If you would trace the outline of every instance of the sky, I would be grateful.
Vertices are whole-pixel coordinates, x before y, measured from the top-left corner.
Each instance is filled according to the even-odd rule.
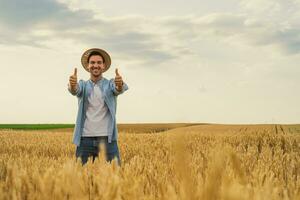
[[[117,123],[151,123],[192,122],[238,124],[267,123],[300,123],[300,94],[299,90],[300,78],[300,0],[184,0],[143,0],[112,0],[108,1],[98,0],[0,0],[0,123],[75,123],[78,105],[76,97],[69,94],[67,90],[68,79],[76,66],[78,70],[78,79],[89,80],[89,75],[80,64],[81,55],[85,50],[95,47],[105,49],[112,57],[112,66],[103,76],[109,79],[114,78],[114,69],[118,68],[120,74],[129,87],[128,91],[118,97]]]

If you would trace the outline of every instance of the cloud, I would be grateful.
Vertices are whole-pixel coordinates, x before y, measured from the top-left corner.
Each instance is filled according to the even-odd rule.
[[[1,38],[0,43],[8,45],[14,45],[18,44],[45,48],[41,41],[48,39],[53,35],[48,34],[42,35],[37,35],[32,32],[41,30],[42,31],[54,32],[60,30],[69,30],[87,26],[95,22],[93,18],[93,14],[87,10],[72,11],[64,4],[51,0],[28,0],[24,1],[20,0],[13,0],[9,1],[0,1],[0,34]]]
[[[88,10],[82,10],[72,11],[68,8],[66,4],[60,3],[53,0],[28,0],[24,1],[20,0],[11,0],[9,1],[0,1],[0,5],[1,11],[0,13],[1,23],[2,24],[10,28],[19,29],[25,29],[35,27],[67,28],[68,29],[74,27],[76,28],[82,25],[88,25],[94,22],[93,13]]]
[[[52,41],[56,39],[64,39],[73,41],[75,43],[82,43],[85,45],[95,46],[95,44],[106,45],[118,54],[128,59],[131,59],[139,57],[142,62],[152,63],[163,62],[175,58],[173,54],[167,50],[165,52],[158,38],[153,34],[137,30],[136,22],[138,18],[95,18],[92,10],[70,10],[67,5],[56,1],[44,0],[31,0],[27,1],[15,0],[11,1],[1,1],[0,6],[0,25],[1,35],[0,43],[8,45],[15,45],[19,44],[24,45],[47,48],[46,41]]]
[[[225,42],[256,46],[276,46],[282,53],[288,55],[300,53],[300,32],[298,28],[299,15],[297,11],[299,4],[294,1],[280,1],[280,3],[271,0],[263,1],[256,0],[252,1],[242,1],[240,5],[243,11],[239,13],[213,13],[202,16],[197,15],[161,17],[127,16],[107,17],[86,9],[71,9],[64,3],[52,0],[12,0],[0,2],[0,43],[8,45],[15,45],[19,44],[47,48],[47,41],[65,40],[89,46],[107,46],[120,58],[130,60],[134,59],[142,63],[155,64],[170,61],[182,56],[197,55],[197,50],[192,47],[200,44],[204,40],[214,40],[219,39]],[[284,17],[288,9],[290,18]],[[271,16],[275,16],[274,21]]]
[[[169,26],[170,30],[169,35],[181,40],[187,39],[195,42],[210,38],[212,40],[218,39],[231,43],[242,43],[246,45],[257,46],[266,46],[271,45],[275,46],[284,54],[288,55],[300,53],[300,33],[299,24],[293,21],[273,21],[261,19],[257,19],[246,14],[220,13],[214,13],[204,16],[195,16],[187,18],[183,20],[176,18],[170,18],[164,21],[164,25]]]
[[[298,28],[292,28],[281,31],[277,31],[275,35],[275,38],[278,42],[278,44],[281,48],[286,54],[298,54],[300,51],[300,29]]]
[[[300,32],[299,25],[300,16],[299,12],[300,6],[300,0],[263,0],[265,1],[257,0],[243,0],[240,4],[243,12],[249,17],[245,23],[247,27],[247,32],[245,35],[249,38],[253,38],[252,41],[256,41],[257,45],[275,45],[280,49],[282,53],[287,55],[298,54],[300,51]],[[250,30],[254,30],[251,33]]]

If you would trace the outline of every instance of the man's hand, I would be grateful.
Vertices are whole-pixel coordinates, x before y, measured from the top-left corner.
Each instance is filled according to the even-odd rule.
[[[115,72],[116,75],[114,81],[115,81],[116,89],[119,93],[120,91],[121,93],[123,85],[123,81],[122,78],[118,72],[118,70],[116,67]]]
[[[69,81],[71,90],[74,92],[77,90],[77,68],[74,69],[74,74],[70,76]]]

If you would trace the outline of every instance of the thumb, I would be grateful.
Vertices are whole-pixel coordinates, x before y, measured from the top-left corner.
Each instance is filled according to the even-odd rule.
[[[74,76],[77,76],[77,68],[75,68],[74,71]]]
[[[116,76],[120,76],[119,71],[118,73],[118,68],[116,68],[115,71]]]

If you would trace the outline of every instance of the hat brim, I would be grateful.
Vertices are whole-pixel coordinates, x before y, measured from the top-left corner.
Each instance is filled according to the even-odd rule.
[[[88,65],[88,58],[91,52],[95,51],[100,53],[103,56],[105,65],[105,70],[103,72],[107,71],[109,68],[111,64],[111,60],[110,56],[107,52],[102,49],[96,48],[92,48],[87,50],[82,54],[81,61],[81,63],[85,70],[89,72]]]

